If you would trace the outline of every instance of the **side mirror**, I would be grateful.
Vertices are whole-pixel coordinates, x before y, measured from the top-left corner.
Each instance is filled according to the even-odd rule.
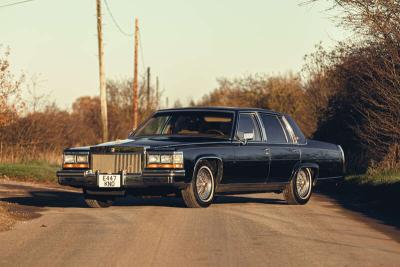
[[[247,141],[254,139],[254,132],[250,132],[246,133],[242,132],[238,132],[237,135],[238,138],[240,142],[244,144],[245,145],[249,142]]]

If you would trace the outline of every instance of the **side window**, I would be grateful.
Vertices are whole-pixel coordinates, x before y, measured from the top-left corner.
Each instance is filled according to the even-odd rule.
[[[266,133],[267,137],[267,142],[272,144],[276,143],[280,144],[284,143],[288,143],[288,141],[285,133],[280,121],[279,121],[278,117],[274,115],[260,114],[261,119],[265,128]]]
[[[286,133],[287,139],[288,139],[290,143],[294,143],[296,144],[298,140],[291,126],[288,121],[285,117],[286,116],[283,116],[279,119],[281,119],[281,123]]]
[[[240,114],[239,117],[237,132],[246,133],[254,133],[254,137],[253,141],[261,141],[261,137],[260,130],[257,123],[255,116],[252,114]]]

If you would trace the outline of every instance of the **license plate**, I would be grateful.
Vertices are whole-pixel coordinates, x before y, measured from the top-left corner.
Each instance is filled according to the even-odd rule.
[[[109,174],[99,174],[98,179],[98,184],[100,188],[118,188],[120,187],[121,179],[121,175]]]

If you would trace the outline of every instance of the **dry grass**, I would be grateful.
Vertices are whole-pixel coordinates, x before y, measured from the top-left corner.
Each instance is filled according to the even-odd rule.
[[[20,147],[9,147],[0,149],[0,163],[18,163],[41,162],[46,162],[52,165],[60,165],[62,160],[62,150],[58,149],[44,150],[35,149],[34,147],[24,147],[18,146]]]

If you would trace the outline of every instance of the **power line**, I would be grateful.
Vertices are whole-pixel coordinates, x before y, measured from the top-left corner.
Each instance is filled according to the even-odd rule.
[[[13,6],[25,3],[35,1],[33,0],[24,0],[26,1],[21,1],[7,4],[1,5],[0,4],[0,8],[6,7]]]
[[[104,1],[107,11],[111,18],[114,24],[121,34],[122,34],[128,37],[133,37],[134,35],[134,33],[128,33],[122,29],[122,28],[116,19],[112,12],[107,0],[104,0]],[[140,29],[138,31],[139,38],[139,42],[141,58],[142,63],[143,73],[146,73],[146,67],[144,58],[143,47],[141,39],[142,39]]]
[[[122,35],[129,37],[133,37],[134,35],[134,33],[128,33],[122,29],[122,28],[116,19],[112,12],[107,0],[104,0],[105,5],[108,13],[112,20],[115,26],[119,31]],[[141,61],[142,65],[143,73],[146,73],[146,67],[144,57],[143,48],[141,39],[142,39],[140,31],[140,29],[138,29],[140,51],[141,57]]]
[[[128,37],[133,37],[134,34],[132,33],[128,33],[122,29],[122,28],[117,21],[113,15],[109,6],[107,0],[104,0],[105,5],[108,12],[114,24],[120,32],[122,34]],[[30,0],[32,1],[34,0]]]

